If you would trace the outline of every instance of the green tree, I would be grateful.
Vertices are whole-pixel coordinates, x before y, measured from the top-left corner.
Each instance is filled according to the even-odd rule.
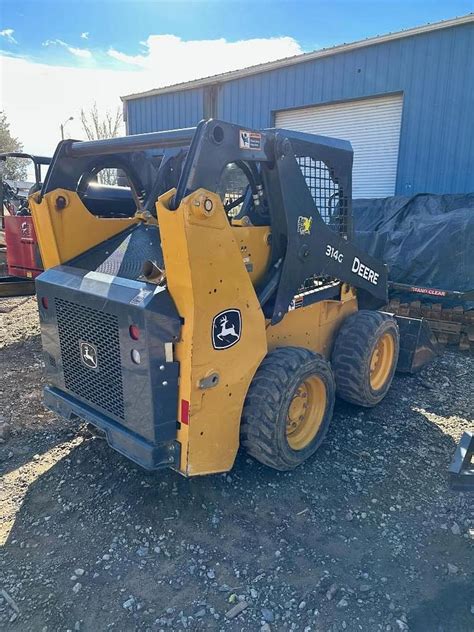
[[[5,112],[0,110],[0,153],[11,152],[19,152],[23,151],[23,147],[20,141],[11,135],[10,128]],[[0,164],[0,168],[2,173],[3,178],[11,180],[26,180],[27,176],[27,162],[23,159],[18,159],[10,158]]]

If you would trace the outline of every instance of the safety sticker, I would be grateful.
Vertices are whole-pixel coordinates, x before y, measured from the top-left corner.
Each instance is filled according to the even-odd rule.
[[[212,329],[212,340],[213,348],[217,350],[221,350],[229,348],[239,342],[241,336],[242,322],[240,310],[236,309],[228,309],[219,313],[213,318]]]
[[[262,136],[260,133],[247,131],[245,130],[240,130],[239,135],[239,143],[240,149],[252,150],[259,151],[261,150],[261,144]]]
[[[139,290],[139,292],[130,300],[129,304],[134,305],[141,305],[150,294],[152,294],[152,291],[143,288]]]
[[[313,219],[312,217],[299,216],[298,218],[297,227],[298,234],[303,235],[309,235],[311,234],[311,230]]]
[[[304,297],[301,295],[299,295],[294,297],[290,303],[288,310],[289,311],[293,311],[303,306],[304,302]]]

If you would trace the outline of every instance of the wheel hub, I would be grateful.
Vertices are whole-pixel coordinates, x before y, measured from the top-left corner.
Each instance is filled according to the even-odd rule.
[[[390,374],[393,364],[395,349],[395,344],[393,338],[389,333],[385,333],[379,339],[372,353],[370,364],[370,384],[373,390],[380,390],[385,384]]]
[[[301,450],[311,443],[318,431],[323,419],[326,406],[326,390],[323,382],[319,377],[313,376],[308,378],[300,384],[294,394],[288,410],[286,429],[287,440],[291,448],[295,450]]]

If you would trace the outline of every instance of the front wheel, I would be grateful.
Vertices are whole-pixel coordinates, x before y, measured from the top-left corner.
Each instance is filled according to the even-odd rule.
[[[335,396],[335,382],[330,365],[323,357],[306,349],[297,347],[278,348],[269,353],[260,366],[250,386],[244,406],[241,428],[241,443],[250,455],[266,465],[278,470],[289,470],[296,467],[312,455],[320,445],[326,435],[333,411]]]
[[[399,331],[396,321],[390,315],[375,311],[365,310],[360,310],[346,319],[337,335],[332,354],[331,362],[335,375],[337,395],[346,401],[366,407],[373,407],[381,401],[388,391],[394,375],[399,355]]]

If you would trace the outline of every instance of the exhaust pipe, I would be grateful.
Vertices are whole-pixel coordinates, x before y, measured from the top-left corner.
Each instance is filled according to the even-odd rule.
[[[165,270],[160,268],[156,262],[150,260],[146,260],[143,265],[143,275],[148,282],[154,283],[158,285],[163,285],[166,277]]]

